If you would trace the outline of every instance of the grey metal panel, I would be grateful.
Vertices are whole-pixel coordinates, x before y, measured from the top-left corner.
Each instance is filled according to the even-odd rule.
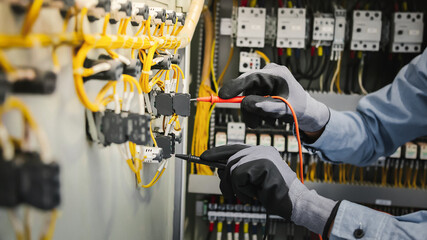
[[[135,179],[124,159],[120,156],[117,146],[101,147],[92,144],[86,141],[84,108],[78,99],[74,87],[71,47],[61,46],[58,50],[59,59],[63,67],[59,73],[56,91],[51,95],[46,96],[18,95],[28,105],[39,125],[45,130],[54,155],[61,167],[61,190],[62,202],[59,211],[61,212],[53,239],[91,239],[95,240],[114,239],[172,239],[172,231],[174,200],[174,160],[172,159],[162,178],[151,189],[136,189]],[[21,66],[37,66],[43,69],[51,69],[51,49],[18,50],[9,50],[5,51],[11,63]],[[40,15],[41,19],[35,23],[34,32],[62,31],[62,20],[57,9],[45,8]],[[10,12],[10,7],[0,2],[0,33],[6,33],[19,32],[21,25]],[[16,239],[5,209],[0,207],[0,240]],[[153,176],[159,164],[144,164],[143,175],[143,180],[146,184]],[[92,100],[104,83],[94,81],[84,85],[88,94]],[[44,215],[37,211],[32,211],[34,227],[34,237],[38,237],[40,223],[46,220]],[[13,129],[19,135],[19,121],[13,122],[19,116],[7,116],[8,127]],[[98,31],[102,28],[103,20],[84,26],[85,32]],[[109,27],[109,32],[117,32],[118,24]],[[89,55],[93,56],[103,51],[99,50],[92,50]],[[119,54],[127,55],[130,51],[117,50]],[[137,28],[129,27],[128,31],[131,35]]]

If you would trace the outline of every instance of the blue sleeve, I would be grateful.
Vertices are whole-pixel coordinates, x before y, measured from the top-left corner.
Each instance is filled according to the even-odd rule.
[[[330,120],[326,126],[324,131],[318,140],[312,144],[304,144],[306,148],[311,149],[318,153],[323,160],[334,162],[343,162],[361,166],[370,165],[380,157],[390,155],[401,145],[418,137],[427,135],[427,48],[423,53],[415,58],[407,65],[401,69],[393,82],[385,87],[362,98],[359,103],[356,112],[340,112],[332,110]]]
[[[342,239],[415,239],[425,239],[427,235],[427,211],[420,211],[406,215],[397,217],[368,208],[357,204],[346,201],[342,201],[339,207],[332,229],[330,237],[331,240]]]

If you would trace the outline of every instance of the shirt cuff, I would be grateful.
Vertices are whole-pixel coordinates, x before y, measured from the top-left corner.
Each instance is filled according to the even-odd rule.
[[[331,232],[330,239],[381,239],[385,236],[387,236],[387,230],[385,227],[392,218],[390,215],[347,201],[343,200],[340,205],[337,214],[335,218],[333,227]]]
[[[303,132],[299,132],[301,133],[301,140],[304,147],[309,151],[316,154],[324,161],[326,161],[336,163],[343,163],[339,161],[333,161],[325,155],[321,148],[326,145],[331,144],[331,140],[337,139],[336,138],[336,131],[337,121],[340,121],[339,113],[331,109],[330,110],[330,117],[329,121],[326,125],[324,130],[320,137],[313,143],[308,143],[304,141],[306,137]]]

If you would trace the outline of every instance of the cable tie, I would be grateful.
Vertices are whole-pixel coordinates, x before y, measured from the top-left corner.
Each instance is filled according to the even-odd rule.
[[[152,75],[153,73],[151,70],[147,71],[141,70],[141,73],[145,74]]]
[[[84,71],[84,68],[82,67],[79,68],[74,70],[74,74],[83,75]]]
[[[101,72],[107,71],[111,69],[111,65],[110,64],[105,62],[106,63],[101,63],[96,65],[92,67],[92,70],[94,71],[93,75],[94,74]]]

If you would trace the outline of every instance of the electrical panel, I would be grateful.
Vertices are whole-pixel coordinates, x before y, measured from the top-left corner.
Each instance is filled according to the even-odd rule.
[[[266,8],[259,8],[239,7],[238,11],[237,26],[237,33],[236,46],[241,47],[246,47],[263,48],[265,41],[265,34],[266,12]]]
[[[421,52],[422,49],[421,46],[423,39],[423,32],[424,28],[423,15],[425,15],[421,12],[397,12],[393,14],[392,37],[391,52],[402,53],[408,52],[412,53]]]
[[[333,39],[334,41],[334,33],[335,19],[334,19],[332,14],[318,13],[319,14],[315,14],[313,22],[313,31],[312,40],[313,38],[312,45],[315,46],[330,46],[332,41]]]
[[[382,15],[381,11],[364,11],[358,10],[353,12],[353,23],[351,45],[351,50],[358,51],[378,51],[380,43],[381,38],[382,22]]]
[[[276,46],[280,48],[305,48],[306,26],[306,9],[302,8],[278,8],[277,31],[277,35]]]
[[[334,15],[335,19],[334,36],[333,42],[332,45],[332,50],[335,51],[344,51],[345,42],[346,24],[346,10],[340,9],[336,9]]]
[[[261,69],[261,60],[258,54],[254,53],[244,52],[240,52],[239,69],[240,72],[246,72],[250,71],[257,70]]]

